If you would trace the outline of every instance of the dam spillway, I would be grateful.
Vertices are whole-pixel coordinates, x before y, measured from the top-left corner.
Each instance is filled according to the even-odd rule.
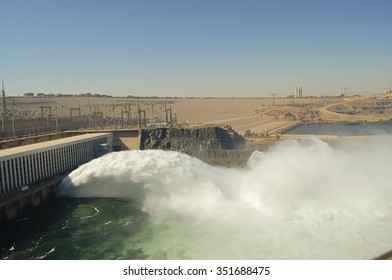
[[[389,196],[389,181],[382,175],[387,173],[387,168],[383,161],[391,151],[390,142],[358,143],[354,146],[334,148],[321,141],[312,138],[301,141],[284,141],[264,153],[255,153],[245,168],[231,169],[207,165],[197,159],[172,151],[124,151],[93,160],[72,172],[62,184],[70,182],[71,198],[56,200],[56,204],[46,210],[55,222],[50,230],[36,235],[33,243],[41,243],[42,233],[46,238],[42,245],[14,252],[5,253],[4,257],[21,258],[93,258],[189,258],[195,259],[214,258],[281,258],[300,259],[304,258],[359,259],[369,258],[389,248],[390,242],[385,234],[390,228],[389,202],[383,199]],[[25,222],[38,228],[48,223],[48,215],[38,222],[39,215],[35,215]],[[198,250],[206,241],[218,244],[215,250],[209,251]],[[9,242],[1,248],[13,248],[15,240],[11,231]],[[147,193],[141,192],[142,201],[133,201],[139,187]],[[170,144],[180,141],[182,137],[170,137]],[[81,251],[80,246],[86,239],[91,240]],[[59,234],[57,239],[52,236],[53,226]],[[108,237],[113,238],[101,246],[101,240]],[[66,211],[61,215],[52,217],[57,211]],[[75,254],[69,255],[69,248],[75,248]],[[126,244],[123,250],[118,250],[119,244]],[[376,234],[370,232],[369,228],[377,228]],[[292,244],[293,239],[298,240],[297,244]],[[219,248],[230,248],[221,252]],[[42,254],[43,246],[48,249]],[[37,251],[29,254],[31,248]],[[248,248],[258,248],[257,252]],[[332,249],[331,242],[337,245]]]
[[[113,153],[82,166],[70,174],[68,180],[64,180],[57,190],[77,205],[67,205],[72,212],[63,216],[54,228],[58,230],[60,238],[67,234],[70,238],[66,247],[62,242],[52,242],[45,248],[48,253],[52,247],[57,251],[48,258],[61,258],[63,250],[72,246],[79,259],[91,257],[125,259],[139,258],[146,259],[259,259],[368,259],[390,248],[391,213],[390,215],[390,182],[385,176],[389,168],[382,159],[390,158],[392,144],[387,141],[365,142],[335,148],[313,137],[300,141],[283,141],[266,152],[255,152],[244,168],[230,168],[209,165],[193,157],[173,151],[150,150]],[[18,256],[41,256],[39,251],[35,254],[26,253]],[[91,240],[91,244],[85,244],[84,240]]]

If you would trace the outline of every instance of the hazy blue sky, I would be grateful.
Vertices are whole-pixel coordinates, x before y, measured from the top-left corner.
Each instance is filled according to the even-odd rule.
[[[379,92],[387,89],[392,78],[392,0],[328,0],[323,1],[309,0],[214,0],[104,0],[45,0],[0,0],[0,77],[4,78],[7,94],[20,95],[28,91],[50,93],[79,93],[88,92],[113,95],[170,96],[266,96],[274,91],[283,97],[293,93],[296,85],[303,85],[304,95],[339,94],[345,85],[350,93]]]

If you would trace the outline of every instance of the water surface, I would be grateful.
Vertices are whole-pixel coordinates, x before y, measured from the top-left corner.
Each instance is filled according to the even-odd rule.
[[[392,134],[392,124],[367,124],[361,123],[363,124],[312,124],[300,125],[290,129],[285,132],[285,134],[294,134],[317,135],[327,135],[350,136],[378,135]]]
[[[19,220],[12,227],[0,228],[0,259],[221,259],[369,259],[392,248],[392,219],[390,165],[392,154],[392,141],[383,140],[345,143],[333,147],[311,136],[300,141],[282,141],[265,152],[254,152],[244,168],[229,168],[209,165],[195,158],[179,153],[154,150],[111,153],[81,166],[70,174],[59,186],[59,193],[62,197],[28,218]]]

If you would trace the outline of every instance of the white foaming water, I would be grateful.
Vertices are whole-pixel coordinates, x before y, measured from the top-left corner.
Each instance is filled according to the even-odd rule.
[[[213,166],[181,153],[155,150],[139,151],[127,151],[109,154],[85,164],[70,174],[60,185],[59,194],[77,197],[118,197],[135,199],[143,202],[143,211],[149,213],[156,227],[148,233],[149,238],[140,238],[139,245],[151,258],[230,259],[367,259],[392,248],[392,205],[390,201],[392,194],[392,184],[390,178],[390,161],[392,157],[392,145],[391,141],[355,142],[335,148],[315,138],[308,138],[302,141],[284,141],[265,152],[254,152],[245,168],[228,168]]]

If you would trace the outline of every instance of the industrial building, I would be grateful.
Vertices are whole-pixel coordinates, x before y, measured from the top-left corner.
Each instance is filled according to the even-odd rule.
[[[301,98],[303,97],[302,90],[302,86],[297,86],[295,89],[295,97],[297,98]]]
[[[64,138],[55,140],[12,148],[0,150],[0,198],[5,194],[25,191],[41,182],[49,179],[76,168],[80,165],[85,163],[99,156],[112,150],[112,133],[93,133]]]

